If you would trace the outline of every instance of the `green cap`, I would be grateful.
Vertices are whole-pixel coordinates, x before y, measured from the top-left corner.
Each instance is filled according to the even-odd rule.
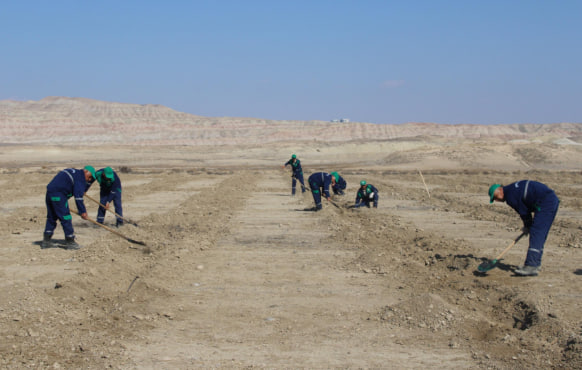
[[[296,159],[297,156],[294,154],[292,154],[291,158],[294,159]]]
[[[95,178],[96,180],[95,170],[93,166],[85,166],[84,169],[89,171],[91,174],[94,180]]]
[[[494,193],[496,189],[502,186],[501,184],[494,184],[490,186],[489,191],[490,203],[493,203],[494,201]]]
[[[367,184],[366,180],[361,180],[360,183],[361,186],[363,186]]]
[[[114,173],[112,168],[111,167],[107,167],[104,169],[104,173],[105,177],[111,180],[114,180]]]
[[[339,180],[339,174],[336,172],[331,172],[331,174],[335,179],[336,182],[340,181]]]

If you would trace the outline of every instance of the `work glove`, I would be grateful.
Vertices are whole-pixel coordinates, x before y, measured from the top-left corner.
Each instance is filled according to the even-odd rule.
[[[524,226],[521,231],[522,231],[523,234],[527,236],[528,236],[530,232],[530,228],[525,226]]]

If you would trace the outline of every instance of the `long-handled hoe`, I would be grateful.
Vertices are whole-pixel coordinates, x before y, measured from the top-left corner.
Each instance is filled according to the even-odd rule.
[[[301,186],[303,192],[307,191],[307,187],[298,180],[300,179],[298,179],[294,176],[291,177],[296,179],[296,180]]]
[[[343,212],[343,210],[341,206],[336,203],[332,200],[328,200],[332,205],[339,209]],[[310,187],[311,186],[305,186],[306,190],[312,191]]]
[[[145,246],[147,245],[144,242],[135,240],[128,237],[114,230],[109,227],[102,224],[90,218],[86,219],[94,224],[99,226],[114,234],[123,238],[132,243]],[[76,214],[79,215],[79,214],[76,210],[70,209],[71,212]]]
[[[501,253],[495,259],[484,262],[478,266],[478,271],[482,272],[486,272],[492,269],[496,266],[498,262],[503,256],[503,255],[511,249],[525,234],[526,233],[522,233]]]
[[[343,211],[342,207],[336,203],[334,202],[336,201],[330,200],[328,201],[337,208]]]
[[[130,220],[119,215],[115,212],[105,207],[105,205],[104,205],[95,199],[90,196],[86,194],[85,195],[86,197],[92,201],[96,203],[108,211],[112,213],[117,217],[137,227],[138,227],[138,224]]]

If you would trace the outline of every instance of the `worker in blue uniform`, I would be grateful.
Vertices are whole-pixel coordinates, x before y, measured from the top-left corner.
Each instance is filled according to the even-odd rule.
[[[378,204],[379,197],[378,193],[378,189],[371,184],[367,183],[365,179],[360,182],[360,188],[358,189],[354,207],[357,208],[364,206],[370,208],[370,204],[372,203],[374,208],[377,208]]]
[[[301,184],[302,192],[303,193],[306,191],[304,181],[303,173],[300,161],[294,153],[290,160],[285,163],[282,167],[284,168],[290,164],[292,171],[292,195],[295,195],[296,191],[296,186],[297,180]]]
[[[334,183],[332,186],[332,190],[335,195],[345,195],[344,191],[347,187],[347,183],[343,177],[336,172],[331,172],[332,177],[334,181]]]
[[[110,206],[111,202],[114,204],[116,216],[116,226],[119,227],[123,225],[122,192],[121,180],[115,171],[110,166],[96,171],[96,180],[100,185],[100,202],[102,206],[99,207],[96,221],[101,224],[104,224],[105,215]]]
[[[95,169],[91,166],[87,166],[82,169],[78,169],[70,168],[60,171],[47,186],[46,196],[47,218],[41,248],[50,248],[59,246],[51,241],[55,229],[57,225],[57,219],[61,223],[65,236],[64,248],[75,250],[80,248],[79,244],[75,241],[74,229],[72,223],[72,217],[69,209],[68,200],[70,197],[74,197],[78,213],[84,219],[88,219],[87,213],[83,198],[89,183],[95,179]]]
[[[548,235],[549,231],[557,213],[560,202],[554,191],[544,184],[536,181],[528,180],[522,180],[505,186],[498,184],[493,184],[489,189],[490,204],[496,201],[501,202],[505,202],[517,212],[523,221],[523,227],[522,231],[527,235],[529,234],[529,247],[524,265],[514,271],[517,275],[524,276],[536,276],[540,271],[544,245]]]
[[[329,189],[332,184],[333,178],[329,173],[322,172],[318,172],[313,174],[308,178],[308,182],[310,187],[315,204],[314,210],[318,211],[322,209],[321,199],[323,195],[328,201],[332,201],[331,200]]]

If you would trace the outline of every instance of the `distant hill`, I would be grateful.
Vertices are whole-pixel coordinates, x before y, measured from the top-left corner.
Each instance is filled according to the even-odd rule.
[[[345,142],[355,141],[408,139],[412,140],[425,138],[485,140],[486,139],[559,141],[563,143],[582,143],[582,123],[475,125],[470,124],[454,125],[427,123],[409,123],[397,125],[350,122],[346,123],[336,123],[321,121],[278,121],[253,118],[205,117],[179,112],[160,105],[146,105],[106,102],[83,98],[48,97],[38,101],[18,101],[6,100],[0,101],[0,139],[2,144],[85,145],[111,144],[130,145],[225,145],[270,143],[294,141]]]

